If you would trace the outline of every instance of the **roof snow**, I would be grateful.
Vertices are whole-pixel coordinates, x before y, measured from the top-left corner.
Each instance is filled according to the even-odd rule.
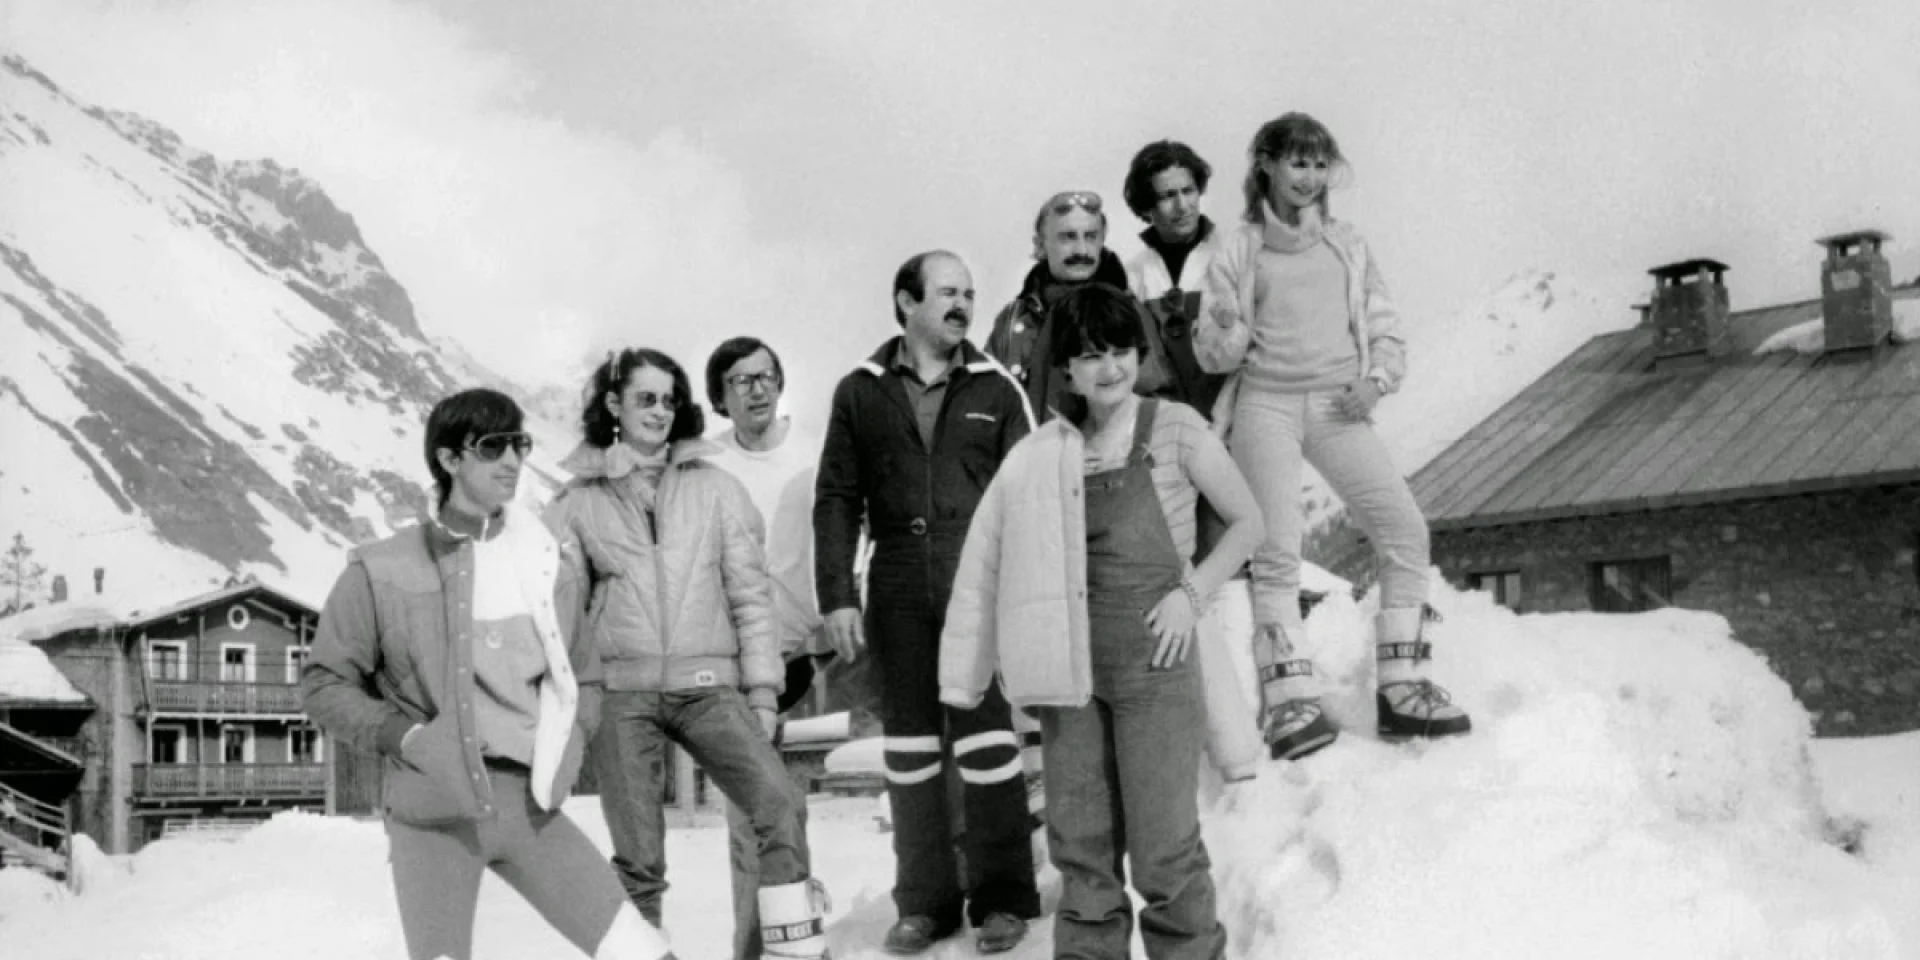
[[[88,698],[72,685],[43,652],[28,641],[7,635],[6,631],[0,629],[0,704],[10,700],[59,702],[80,704],[88,702]],[[8,625],[15,617],[0,621],[0,626]]]
[[[1817,317],[1781,330],[1754,349],[1756,355],[1778,352],[1793,352],[1803,354],[1818,354],[1825,350],[1824,318]],[[1903,343],[1920,341],[1920,299],[1906,298],[1894,300],[1892,304],[1893,321],[1892,336],[1895,342]]]

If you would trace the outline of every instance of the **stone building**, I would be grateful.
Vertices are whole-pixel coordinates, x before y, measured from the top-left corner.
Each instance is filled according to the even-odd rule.
[[[1920,285],[1895,286],[1880,248],[1885,235],[1870,231],[1822,239],[1821,299],[1730,313],[1723,264],[1698,259],[1655,269],[1656,287],[1638,328],[1595,337],[1421,469],[1410,483],[1433,528],[1434,561],[1457,586],[1489,590],[1501,602],[1522,611],[1630,611],[1668,605],[1715,611],[1729,618],[1738,639],[1762,651],[1815,715],[1821,734],[1864,735],[1920,728],[1920,350]],[[1336,572],[1362,574],[1363,551],[1348,549],[1335,562]]]

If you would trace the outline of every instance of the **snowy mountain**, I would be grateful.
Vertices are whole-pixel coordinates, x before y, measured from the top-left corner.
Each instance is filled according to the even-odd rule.
[[[500,381],[426,337],[407,293],[342,209],[312,180],[271,160],[227,162],[195,149],[158,122],[78,102],[20,58],[0,58],[0,204],[0,431],[8,455],[0,463],[0,533],[23,533],[49,571],[79,585],[104,566],[110,588],[163,595],[250,573],[320,597],[341,565],[343,550],[413,518],[426,502],[419,432],[430,404],[459,385]],[[563,431],[536,424],[556,444]]]
[[[1377,428],[1403,471],[1410,476],[1591,337],[1630,326],[1635,316],[1623,307],[1609,306],[1568,277],[1547,270],[1531,269],[1514,274],[1492,291],[1483,302],[1442,323],[1424,323],[1418,317],[1402,317],[1408,341],[1408,375],[1399,392],[1383,400],[1376,413]],[[1343,508],[1320,476],[1307,471],[1307,557],[1329,563],[1350,545],[1356,533],[1345,526]]]

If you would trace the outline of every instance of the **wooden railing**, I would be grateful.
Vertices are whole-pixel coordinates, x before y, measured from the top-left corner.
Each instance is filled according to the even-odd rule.
[[[320,797],[325,795],[327,769],[325,765],[301,763],[237,764],[137,764],[133,766],[135,795],[150,797],[203,797],[226,796],[262,797]]]
[[[152,679],[150,683],[150,709],[156,713],[211,714],[297,714],[302,712],[300,689],[297,685],[281,683],[201,682]]]
[[[51,852],[63,850],[70,832],[70,824],[66,811],[60,807],[41,801],[0,782],[0,831],[35,848]]]

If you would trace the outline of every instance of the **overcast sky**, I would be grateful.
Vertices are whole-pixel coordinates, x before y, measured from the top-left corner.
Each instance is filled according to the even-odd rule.
[[[662,345],[695,369],[721,337],[754,332],[785,352],[802,402],[816,407],[833,380],[894,330],[887,293],[895,265],[922,248],[952,247],[972,264],[981,302],[975,334],[1018,288],[1037,204],[1059,188],[1097,189],[1114,209],[1110,245],[1131,253],[1140,226],[1118,197],[1129,156],[1152,138],[1185,139],[1216,166],[1207,212],[1223,221],[1236,216],[1248,138],[1263,120],[1304,109],[1329,124],[1357,172],[1332,203],[1368,235],[1412,325],[1447,320],[1523,268],[1552,269],[1617,306],[1625,326],[1653,265],[1700,255],[1727,261],[1735,308],[1818,296],[1816,235],[1869,226],[1893,232],[1896,278],[1920,274],[1920,8],[1911,0],[1678,0],[1274,3],[752,2],[249,0],[0,0],[0,37],[81,99],[148,114],[225,159],[269,156],[318,178],[413,295],[428,329],[462,336],[481,359],[527,382],[569,380],[580,356],[616,345]]]

